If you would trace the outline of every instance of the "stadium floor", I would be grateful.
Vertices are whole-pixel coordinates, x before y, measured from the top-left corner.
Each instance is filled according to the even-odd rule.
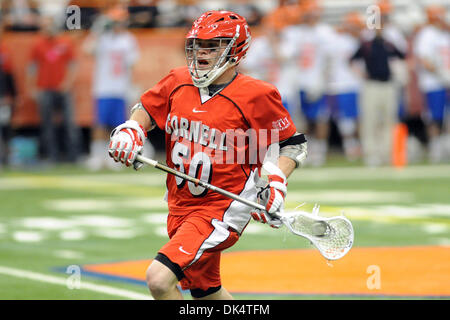
[[[353,248],[345,259],[329,262],[324,260],[317,251],[310,249],[230,252],[224,254],[221,261],[223,283],[229,291],[240,294],[325,295],[358,296],[368,295],[391,296],[445,297],[450,295],[450,249],[438,246],[391,247]],[[145,285],[145,271],[152,260],[138,260],[103,264],[83,265],[83,271],[94,276],[109,278],[115,280],[136,282]],[[376,277],[383,278],[382,284],[377,285]],[[276,269],[276,278],[272,273]]]
[[[289,190],[286,201],[286,209],[293,209],[303,202],[307,203],[302,209],[308,212],[316,202],[321,205],[321,215],[337,215],[344,212],[354,225],[355,241],[352,249],[343,259],[329,263],[304,239],[291,234],[284,228],[277,230],[252,221],[237,244],[225,252],[222,259],[223,283],[236,299],[428,299],[450,299],[450,165],[413,165],[400,169],[387,167],[372,169],[357,165],[349,166],[344,162],[335,162],[324,168],[306,167],[296,171],[289,179]],[[165,175],[148,167],[138,172],[131,170],[90,172],[80,167],[63,166],[54,168],[38,168],[7,170],[0,173],[0,299],[150,299],[149,294],[144,282],[145,269],[158,250],[167,240],[166,226],[167,204],[163,201]],[[71,288],[71,280],[79,280],[81,287]],[[184,298],[191,299],[187,292]]]

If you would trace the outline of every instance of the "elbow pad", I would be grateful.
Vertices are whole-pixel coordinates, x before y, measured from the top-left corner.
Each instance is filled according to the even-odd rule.
[[[303,165],[304,162],[307,157],[307,141],[305,135],[299,133],[295,133],[294,135],[284,141],[280,142],[280,156],[284,156],[289,158],[293,160],[296,164],[296,168]]]

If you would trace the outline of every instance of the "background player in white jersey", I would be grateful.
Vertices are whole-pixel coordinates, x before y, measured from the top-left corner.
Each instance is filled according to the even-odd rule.
[[[113,168],[114,164],[106,157],[106,148],[110,130],[126,120],[126,97],[131,88],[132,80],[132,68],[138,58],[139,48],[133,35],[126,30],[128,12],[119,7],[112,7],[106,15],[98,18],[89,37],[85,43],[85,49],[95,56],[95,66],[93,88],[94,101],[96,108],[96,124],[93,133],[93,138],[90,149],[91,154],[87,164],[90,169],[98,170],[105,166]]]
[[[295,62],[297,75],[296,84],[299,90],[301,109],[304,116],[308,124],[310,164],[317,166],[323,165],[326,162],[329,115],[329,111],[325,102],[325,83],[329,49],[328,45],[333,34],[332,28],[325,24],[319,23],[320,17],[320,8],[316,0],[308,0],[301,3],[302,17],[301,15],[300,24],[287,27],[283,32],[283,42],[280,49],[280,54],[286,59]]]
[[[445,158],[445,151],[449,149],[449,142],[443,134],[443,128],[445,112],[448,112],[448,99],[446,90],[450,87],[450,36],[445,21],[445,8],[437,6],[431,6],[427,8],[428,24],[422,28],[416,36],[413,49],[418,63],[418,83],[421,90],[425,97],[428,113],[426,119],[428,126],[428,133],[430,138],[429,145],[429,157],[431,162],[442,162]]]
[[[349,60],[357,50],[359,46],[361,31],[364,26],[363,17],[355,12],[345,15],[343,23],[338,27],[330,45],[333,49],[333,53],[330,57],[330,63],[327,93],[332,112],[336,117],[337,126],[342,138],[344,152],[348,160],[353,161],[360,157],[360,147],[357,130],[358,124],[358,105],[359,93],[362,79],[360,77],[362,70],[355,70],[358,66],[349,64]]]
[[[298,89],[296,85],[296,79],[297,75],[295,63],[292,59],[283,59],[280,53],[279,49],[282,42],[283,30],[288,26],[298,21],[300,14],[300,7],[296,4],[281,6],[263,18],[262,27],[262,34],[252,40],[252,45],[249,49],[245,59],[241,62],[240,69],[254,78],[269,82],[277,87],[282,97],[283,104],[295,121],[298,115],[299,106]]]

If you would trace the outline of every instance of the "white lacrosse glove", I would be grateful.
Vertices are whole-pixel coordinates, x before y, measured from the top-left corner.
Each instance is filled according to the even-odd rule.
[[[275,228],[279,228],[282,224],[279,218],[279,214],[284,210],[284,202],[287,191],[287,179],[283,172],[274,164],[270,162],[266,162],[263,166],[263,169],[267,171],[268,175],[268,183],[261,184],[262,180],[260,180],[256,183],[257,193],[257,199],[258,203],[263,205],[267,209],[264,211],[258,210],[254,210],[251,214],[254,220],[264,223],[266,223]]]
[[[139,162],[135,161],[137,155],[142,153],[145,139],[148,136],[145,130],[137,121],[129,120],[114,129],[110,134],[109,154],[115,161],[123,163],[128,167],[134,164],[134,167],[137,171],[143,164]]]

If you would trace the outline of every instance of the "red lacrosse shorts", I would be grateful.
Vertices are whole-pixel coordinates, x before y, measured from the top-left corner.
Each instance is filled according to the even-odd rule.
[[[239,238],[238,233],[221,220],[199,213],[194,213],[186,215],[180,216],[168,214],[167,226],[168,234],[170,239],[168,243],[163,246],[159,252],[159,256],[164,255],[169,261],[163,261],[177,276],[183,290],[190,289],[193,296],[196,297],[195,291],[198,297],[207,295],[220,289],[221,285],[220,270],[220,262],[221,252],[235,244]]]

